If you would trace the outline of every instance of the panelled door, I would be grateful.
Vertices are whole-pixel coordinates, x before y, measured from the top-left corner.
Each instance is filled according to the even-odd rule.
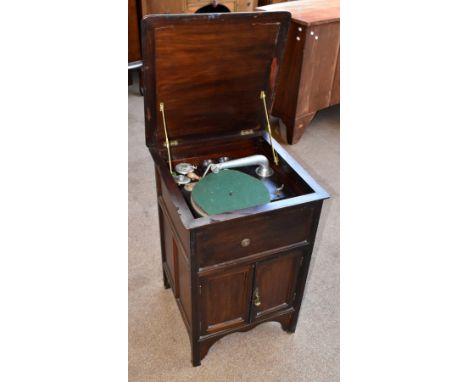
[[[304,249],[299,249],[277,255],[250,265],[235,267],[223,272],[205,276],[200,278],[201,316],[201,336],[231,328],[245,325],[293,306],[298,275],[304,253]]]
[[[254,264],[241,267],[237,267],[219,274],[204,277],[200,279],[201,297],[201,335],[206,334],[242,325],[249,322],[249,315],[252,292],[252,288]]]
[[[290,307],[293,305],[294,294],[296,288],[297,278],[303,254],[303,250],[296,250],[279,256],[256,263],[255,279],[253,288],[252,307],[252,320],[256,320]]]

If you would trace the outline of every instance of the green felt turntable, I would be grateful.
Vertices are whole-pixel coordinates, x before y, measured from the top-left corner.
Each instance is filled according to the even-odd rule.
[[[215,173],[211,173],[204,177],[193,189],[191,197],[192,206],[201,216],[214,215],[238,210],[268,203],[270,202],[270,195],[266,186],[259,180],[240,171],[226,169]]]

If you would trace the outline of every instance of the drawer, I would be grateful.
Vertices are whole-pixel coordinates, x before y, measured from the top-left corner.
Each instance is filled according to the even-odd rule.
[[[313,219],[314,205],[307,205],[297,206],[242,218],[242,224],[236,220],[227,221],[202,227],[196,232],[195,247],[200,267],[206,267],[230,261],[257,253],[283,247],[310,239],[311,226]]]
[[[251,12],[255,11],[258,2],[255,0],[238,0],[237,3],[237,11],[240,12]]]
[[[187,1],[186,11],[189,13],[194,13],[200,8],[206,5],[210,5],[210,2],[205,0],[206,1],[200,0],[201,1],[194,0],[191,0]],[[219,4],[226,6],[231,12],[235,12],[236,10],[236,2],[234,1],[227,1],[225,2],[219,2]]]

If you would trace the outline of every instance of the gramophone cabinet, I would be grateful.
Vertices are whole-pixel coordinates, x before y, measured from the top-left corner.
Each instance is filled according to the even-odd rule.
[[[144,17],[142,25],[143,47],[144,103],[146,144],[154,160],[164,280],[164,286],[172,290],[191,341],[192,365],[198,366],[214,342],[231,333],[249,330],[264,322],[277,321],[286,332],[293,333],[296,328],[305,286],[313,256],[313,248],[323,202],[329,194],[271,137],[268,120],[275,94],[275,83],[281,62],[291,15],[286,12],[245,13],[192,15],[153,15]],[[174,166],[184,162],[197,166],[200,175],[203,160],[227,157],[234,159],[258,154],[267,156],[274,174],[262,180],[271,193],[271,201],[265,204],[215,215],[199,216],[191,203],[190,195],[173,179]],[[249,167],[240,170],[255,176]]]

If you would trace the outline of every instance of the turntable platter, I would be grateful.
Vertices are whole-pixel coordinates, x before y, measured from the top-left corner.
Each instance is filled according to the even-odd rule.
[[[202,215],[211,215],[223,213],[268,203],[270,202],[270,195],[266,186],[260,180],[239,171],[226,169],[216,173],[211,173],[199,181],[192,191],[191,199],[194,209]]]

